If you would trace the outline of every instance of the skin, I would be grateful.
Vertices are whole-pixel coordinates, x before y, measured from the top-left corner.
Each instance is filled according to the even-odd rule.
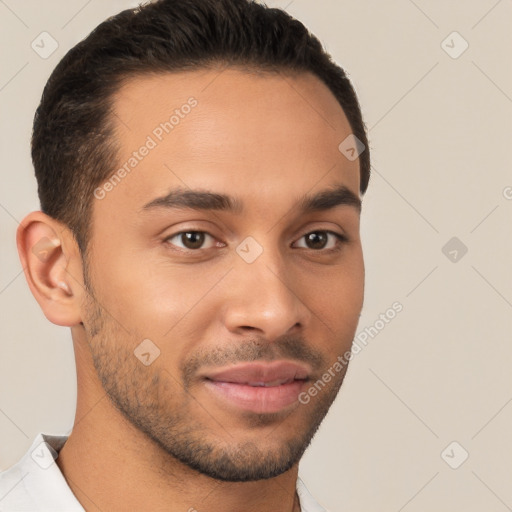
[[[359,209],[345,204],[326,211],[301,214],[297,205],[302,196],[342,185],[359,197],[359,160],[348,161],[337,147],[352,131],[336,99],[319,79],[309,74],[264,74],[229,68],[222,72],[212,69],[129,79],[114,99],[119,146],[118,165],[122,165],[154,129],[193,95],[199,104],[103,199],[94,199],[87,276],[76,242],[66,226],[38,211],[27,215],[18,231],[19,253],[31,290],[50,322],[71,328],[76,359],[78,392],[75,424],[56,462],[86,511],[164,510],[210,512],[299,510],[295,490],[299,460],[336,396],[345,373],[340,371],[307,405],[296,402],[275,413],[247,412],[217,399],[205,386],[200,373],[228,363],[284,359],[308,364],[311,369],[309,387],[351,346],[363,302],[364,268],[359,231]],[[233,195],[243,202],[244,213],[164,208],[143,209],[144,205],[178,186]],[[250,265],[235,250],[250,235],[264,250]],[[161,351],[158,357],[146,367],[133,352],[147,338]],[[305,235],[328,231],[347,236],[342,244],[332,234],[311,249]],[[196,230],[207,234],[197,250],[176,233]],[[31,250],[44,237],[53,241],[44,261]]]

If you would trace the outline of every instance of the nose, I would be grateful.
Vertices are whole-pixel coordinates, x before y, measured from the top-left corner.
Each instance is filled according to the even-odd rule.
[[[299,280],[296,273],[290,265],[286,266],[278,252],[272,252],[266,249],[254,262],[248,263],[241,258],[236,259],[234,269],[230,272],[229,281],[226,286],[230,291],[224,295],[225,299],[222,309],[224,325],[233,334],[245,334],[252,331],[259,336],[271,341],[304,328],[310,320],[312,313],[307,304],[307,291],[301,288]]]

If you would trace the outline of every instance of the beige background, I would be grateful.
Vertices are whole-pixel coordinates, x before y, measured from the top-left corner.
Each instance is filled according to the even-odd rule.
[[[347,69],[359,94],[372,143],[373,177],[364,203],[363,232],[367,273],[366,300],[358,332],[373,325],[396,300],[404,309],[354,357],[342,391],[302,462],[300,471],[312,494],[331,511],[494,512],[512,511],[512,379],[511,375],[512,289],[512,180],[510,148],[512,140],[512,2],[508,0],[436,1],[416,0],[283,0],[268,3],[285,8],[317,34],[339,63]],[[28,147],[32,118],[47,77],[66,51],[106,17],[136,2],[118,0],[0,0],[0,104],[1,108],[0,261],[0,470],[18,461],[38,432],[66,433],[72,425],[76,395],[74,359],[69,331],[48,323],[27,288],[15,248],[15,228],[26,213],[39,207]],[[42,31],[48,31],[60,46],[48,59],[40,58],[30,44]],[[452,237],[457,237],[459,246],[441,250]],[[460,461],[465,449],[470,457],[457,469],[450,468]],[[465,40],[470,46],[457,58],[451,58],[463,49]],[[450,448],[440,456],[453,440],[460,444]],[[469,249],[462,257],[461,242]]]

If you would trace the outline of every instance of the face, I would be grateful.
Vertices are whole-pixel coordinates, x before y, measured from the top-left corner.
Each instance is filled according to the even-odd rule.
[[[346,368],[333,372],[331,367],[351,346],[363,301],[364,270],[359,231],[359,162],[347,159],[337,147],[352,132],[344,113],[329,90],[313,75],[284,76],[229,69],[196,71],[134,79],[126,83],[114,100],[119,145],[118,173],[95,191],[87,281],[91,293],[83,308],[83,322],[97,374],[111,401],[131,423],[171,456],[199,472],[225,481],[246,481],[272,477],[287,471],[300,459],[332,403],[342,383]],[[331,368],[331,375],[308,401],[298,399]]]

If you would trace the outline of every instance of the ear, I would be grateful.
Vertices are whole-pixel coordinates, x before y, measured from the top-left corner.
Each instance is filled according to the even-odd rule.
[[[26,216],[21,223],[17,230],[17,245],[19,255],[29,287],[48,320],[57,325],[70,327],[81,323],[81,301],[84,293],[82,259],[75,240],[70,230],[60,222],[39,211],[35,211]]]

